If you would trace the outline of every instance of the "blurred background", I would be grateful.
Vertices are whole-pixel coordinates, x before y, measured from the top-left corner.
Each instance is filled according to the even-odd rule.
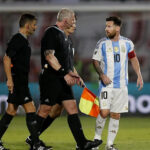
[[[75,66],[79,73],[86,83],[87,87],[96,94],[98,89],[98,78],[96,72],[95,72],[91,62],[91,58],[96,44],[99,39],[105,36],[105,18],[111,15],[116,15],[121,17],[123,21],[122,32],[121,30],[122,35],[128,37],[134,42],[135,46],[136,53],[138,57],[140,64],[143,77],[145,84],[143,90],[139,92],[136,86],[136,80],[137,78],[130,64],[129,65],[129,99],[130,103],[129,108],[129,115],[150,115],[150,35],[150,0],[0,0],[0,113],[3,113],[7,105],[6,101],[8,92],[6,85],[6,77],[4,72],[2,59],[5,53],[7,41],[9,40],[14,33],[18,32],[18,26],[19,16],[23,13],[30,12],[36,15],[38,19],[38,28],[34,35],[30,39],[32,49],[31,66],[30,74],[29,76],[31,93],[37,105],[39,101],[39,93],[38,80],[41,69],[40,58],[40,44],[41,38],[45,29],[49,26],[55,24],[57,12],[63,7],[69,7],[76,11],[77,17],[77,28],[72,38],[74,43],[75,51],[75,59],[74,57]],[[73,90],[78,103],[81,95],[82,88],[74,85]],[[18,113],[22,113],[21,108]]]

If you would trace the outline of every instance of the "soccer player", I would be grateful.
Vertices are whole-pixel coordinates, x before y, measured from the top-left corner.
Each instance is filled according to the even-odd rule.
[[[76,101],[74,98],[71,88],[71,86],[77,83],[82,82],[78,74],[74,71],[73,62],[73,56],[71,48],[71,44],[67,36],[66,31],[68,29],[75,24],[75,15],[72,9],[65,9],[62,9],[58,12],[56,25],[53,26],[48,28],[45,32],[41,42],[41,54],[42,72],[40,76],[40,98],[41,102],[40,107],[38,112],[39,122],[39,131],[40,131],[42,123],[48,115],[51,110],[52,106],[58,103],[58,104],[62,104],[62,105],[67,112],[68,114],[68,123],[72,133],[76,141],[78,146],[83,150],[87,150],[92,148],[99,144],[99,143],[95,145],[95,143],[86,139],[84,135],[78,115],[78,110],[76,105]]]
[[[127,87],[128,83],[128,58],[131,62],[132,66],[134,70],[137,75],[137,86],[139,86],[140,91],[143,87],[143,81],[138,60],[136,56],[134,48],[134,43],[133,45],[132,41],[127,38],[120,35],[120,31],[122,22],[120,18],[115,16],[110,16],[112,17],[106,18],[106,29],[105,27],[106,34],[106,38],[103,38],[100,40],[98,42],[93,55],[93,62],[95,69],[99,76],[100,81],[99,92],[100,107],[101,109],[100,115],[97,117],[96,124],[95,135],[94,139],[97,140],[102,141],[101,136],[106,120],[107,116],[110,115],[109,125],[108,132],[108,136],[107,141],[106,150],[116,150],[118,149],[114,147],[114,141],[118,131],[119,125],[120,113],[123,113],[128,112],[128,91]]]
[[[19,22],[19,32],[14,35],[13,36],[8,43],[5,56],[4,57],[4,67],[7,78],[7,84],[9,92],[8,98],[7,103],[8,101],[8,106],[6,112],[2,117],[0,121],[0,140],[6,131],[11,121],[16,114],[19,105],[22,105],[26,113],[26,123],[29,131],[33,139],[33,150],[47,150],[45,147],[41,146],[36,127],[37,125],[36,117],[35,112],[36,110],[31,97],[28,86],[28,77],[30,66],[31,47],[28,41],[28,37],[34,33],[37,27],[37,21],[36,17],[30,14],[23,14],[20,19]],[[0,143],[0,149],[3,150],[7,150],[3,145],[1,141]]]

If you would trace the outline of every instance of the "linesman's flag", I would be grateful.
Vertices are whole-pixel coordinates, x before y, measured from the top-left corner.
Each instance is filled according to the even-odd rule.
[[[93,117],[97,117],[98,116],[100,112],[99,101],[95,94],[91,92],[88,88],[85,87],[83,90],[82,94],[80,99],[79,108],[81,112],[91,116]]]

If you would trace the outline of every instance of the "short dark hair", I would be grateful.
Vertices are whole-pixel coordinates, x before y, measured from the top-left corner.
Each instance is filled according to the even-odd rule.
[[[115,25],[120,26],[122,25],[122,22],[120,17],[116,16],[111,16],[107,18],[106,17],[106,21],[113,21]]]
[[[34,20],[38,20],[37,19],[34,15],[30,14],[24,14],[22,15],[21,16],[19,22],[19,27],[24,27],[24,25],[28,22],[30,22]]]

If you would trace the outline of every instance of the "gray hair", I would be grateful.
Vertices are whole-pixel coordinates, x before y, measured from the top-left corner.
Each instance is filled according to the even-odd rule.
[[[63,8],[58,12],[57,17],[57,21],[61,22],[63,19],[67,18],[71,18],[74,13],[74,11],[68,8]]]

